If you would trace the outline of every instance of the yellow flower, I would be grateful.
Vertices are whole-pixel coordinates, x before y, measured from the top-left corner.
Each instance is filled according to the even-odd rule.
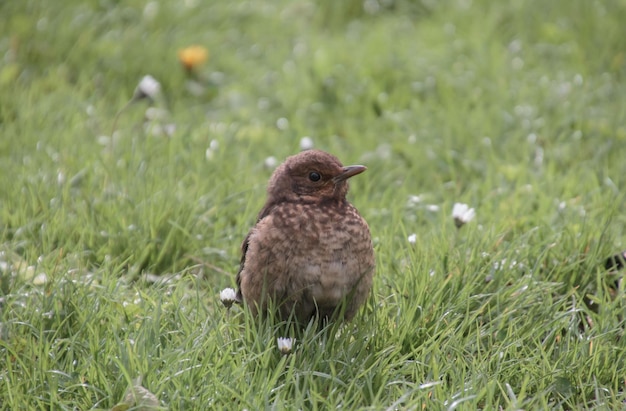
[[[202,64],[208,59],[209,53],[207,49],[202,46],[195,45],[184,48],[178,51],[178,57],[182,65],[189,71]]]

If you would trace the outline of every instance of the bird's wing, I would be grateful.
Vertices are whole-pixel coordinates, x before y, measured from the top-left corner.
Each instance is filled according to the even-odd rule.
[[[257,224],[270,213],[270,211],[278,204],[274,202],[269,202],[264,205],[264,206],[259,213],[257,217]]]
[[[242,244],[241,249],[242,254],[240,261],[240,266],[236,278],[237,288],[238,288],[236,297],[238,302],[243,302],[243,297],[241,291],[241,272],[243,271],[245,264],[247,251],[249,246],[249,241],[252,231],[251,229],[246,236]]]
[[[254,228],[249,231],[241,245],[241,251],[242,253],[240,261],[240,266],[238,272],[236,276],[236,281],[238,289],[237,292],[237,298],[238,302],[242,302],[243,298],[241,292],[241,273],[244,268],[246,260],[246,255],[248,250],[250,238]],[[269,211],[273,208],[273,204],[266,204],[260,212],[257,218],[257,224],[271,212]]]

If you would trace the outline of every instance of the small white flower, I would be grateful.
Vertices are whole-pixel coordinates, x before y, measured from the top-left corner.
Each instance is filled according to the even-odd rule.
[[[280,352],[284,355],[291,354],[293,345],[297,339],[293,338],[288,338],[281,337],[277,338],[277,345]]]
[[[142,78],[134,92],[134,98],[139,99],[146,98],[153,99],[159,94],[161,87],[160,83],[156,79],[150,75],[147,75]]]
[[[96,140],[98,143],[99,144],[103,146],[107,146],[110,144],[112,139],[108,136],[103,135],[99,135]]]
[[[409,235],[407,239],[410,244],[415,244],[417,240],[417,236],[414,232],[413,234]]]
[[[210,161],[211,160],[214,158],[214,152],[211,148],[207,148],[205,152],[205,156],[206,160]]]
[[[219,148],[219,142],[214,139],[210,141],[209,148],[206,149],[205,154],[206,159],[210,161],[214,158],[215,153]]]
[[[311,149],[314,147],[314,143],[311,137],[305,136],[306,137],[302,137],[300,141],[300,149],[303,151]]]
[[[265,167],[269,169],[275,169],[278,163],[277,160],[274,156],[270,156],[265,159],[264,162]]]
[[[468,204],[459,203],[455,203],[453,207],[452,216],[454,220],[456,226],[458,229],[475,218],[475,212],[474,208],[469,208]]]
[[[231,307],[233,303],[237,301],[237,297],[236,292],[234,289],[230,288],[224,288],[220,293],[220,299],[222,303],[223,303],[225,307],[229,308]]]
[[[146,120],[155,121],[161,121],[166,119],[169,115],[168,111],[164,109],[153,107],[148,107],[145,112],[145,116]]]
[[[287,118],[281,117],[276,122],[276,126],[279,130],[283,131],[288,129],[289,125],[289,122]]]
[[[33,282],[34,285],[43,285],[47,283],[48,282],[48,278],[46,274],[44,273],[40,273],[34,277]]]
[[[412,207],[417,205],[422,202],[422,196],[416,195],[410,195],[407,202],[407,206]]]
[[[163,126],[163,130],[166,136],[171,137],[175,134],[176,130],[176,124],[172,123],[168,123]]]

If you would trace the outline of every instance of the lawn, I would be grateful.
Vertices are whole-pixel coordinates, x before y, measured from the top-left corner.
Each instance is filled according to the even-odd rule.
[[[626,249],[626,3],[622,0],[529,0],[502,2],[482,0],[212,1],[21,0],[0,2],[0,410],[169,409],[297,409],[440,410],[620,409],[626,405],[626,299],[620,271],[606,267],[607,258]],[[220,290],[235,286],[241,243],[265,200],[265,185],[277,163],[309,144],[337,155],[345,164],[365,164],[369,170],[351,180],[349,198],[370,224],[378,264],[371,299],[352,322],[290,332],[283,324],[256,321],[238,305],[226,310],[219,298]],[[455,202],[475,208],[476,218],[457,229],[451,216]],[[277,337],[297,338],[290,354],[283,356],[277,347]],[[137,88],[147,74],[158,82],[158,88]]]

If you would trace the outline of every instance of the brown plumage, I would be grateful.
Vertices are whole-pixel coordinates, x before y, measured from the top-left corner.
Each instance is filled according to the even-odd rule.
[[[371,289],[375,265],[374,254],[368,225],[346,198],[348,187],[347,179],[364,171],[366,167],[359,165],[344,167],[336,157],[320,150],[309,150],[290,157],[275,170],[268,184],[267,201],[258,216],[257,222],[243,241],[240,269],[237,275],[238,295],[254,314],[267,312],[269,301],[278,309],[279,318],[286,321],[292,313],[299,322],[304,323],[316,316],[329,317],[341,306],[344,319],[351,319],[366,299]]]

